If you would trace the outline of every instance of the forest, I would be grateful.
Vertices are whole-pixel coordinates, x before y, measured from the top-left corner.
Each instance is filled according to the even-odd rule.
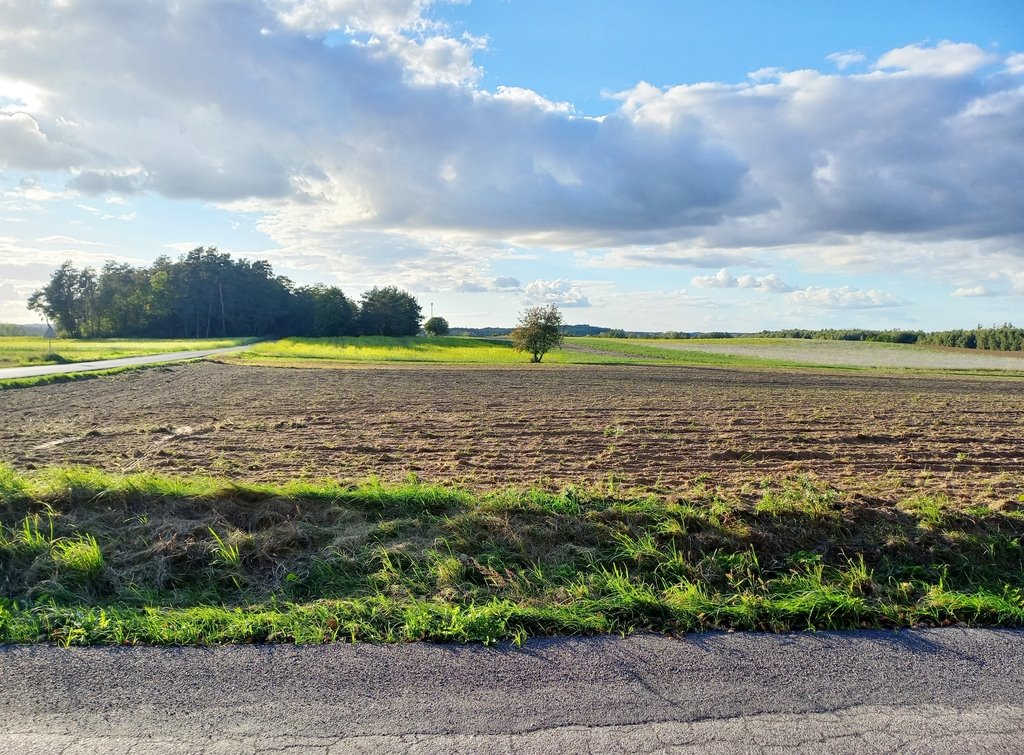
[[[47,285],[32,294],[28,307],[46,317],[60,335],[73,338],[182,338],[300,336],[318,337],[368,335],[391,336],[415,335],[420,330],[421,308],[413,296],[392,286],[370,289],[356,302],[337,287],[324,285],[298,286],[286,277],[275,275],[269,262],[233,258],[213,247],[198,247],[174,260],[164,255],[145,268],[109,261],[98,272],[92,268],[77,269],[67,261],[53,273]]]

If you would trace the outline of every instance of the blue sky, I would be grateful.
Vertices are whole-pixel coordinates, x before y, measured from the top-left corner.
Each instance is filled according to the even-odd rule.
[[[641,330],[751,330],[786,327],[964,327],[1024,318],[1024,27],[1019,2],[597,2],[374,0],[182,0],[178,2],[0,1],[0,321],[34,321],[22,302],[64,259],[99,267],[107,258],[141,264],[203,244],[270,262],[297,282],[328,281],[354,296],[375,285],[399,284],[457,325],[510,325],[528,304],[557,303],[570,321]]]

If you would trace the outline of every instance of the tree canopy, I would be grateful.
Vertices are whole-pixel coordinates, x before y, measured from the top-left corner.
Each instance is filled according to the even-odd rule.
[[[449,322],[444,318],[439,316],[435,316],[428,319],[424,324],[423,328],[426,333],[431,336],[444,336],[448,334],[450,329]]]
[[[414,336],[420,331],[421,308],[416,299],[409,294],[393,286],[374,288],[362,295],[360,309],[361,332],[369,335],[390,336]]]
[[[30,296],[28,307],[45,315],[62,335],[78,338],[134,337],[138,338],[193,338],[288,335],[320,337],[362,335],[414,335],[419,331],[420,307],[413,296],[392,286],[363,293],[362,307],[337,287],[324,285],[298,286],[284,276],[275,275],[268,261],[235,260],[213,247],[198,247],[175,260],[163,255],[145,268],[110,261],[98,271],[91,268],[78,269],[67,261],[53,273],[48,283]]]
[[[560,346],[564,337],[561,329],[563,322],[561,312],[553,305],[531,307],[524,310],[520,317],[518,327],[511,332],[514,349],[531,353],[531,362],[539,363],[547,352]]]

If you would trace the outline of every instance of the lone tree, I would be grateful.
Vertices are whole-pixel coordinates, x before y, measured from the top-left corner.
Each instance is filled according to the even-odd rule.
[[[425,332],[431,336],[444,336],[448,334],[449,330],[449,324],[444,317],[435,316],[428,319],[423,326]]]
[[[548,351],[561,345],[564,336],[561,329],[563,323],[562,316],[556,305],[529,307],[520,316],[518,327],[510,333],[515,350],[531,353],[531,363],[539,363]]]

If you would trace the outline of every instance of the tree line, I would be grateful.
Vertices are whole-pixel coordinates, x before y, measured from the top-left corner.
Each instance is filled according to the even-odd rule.
[[[62,336],[77,338],[185,338],[291,336],[321,337],[370,335],[401,336],[418,334],[422,317],[420,305],[412,295],[393,286],[372,289],[363,293],[358,302],[348,297],[339,287],[320,284],[300,287],[284,276],[275,275],[268,261],[235,260],[213,247],[198,247],[174,260],[162,255],[146,268],[109,261],[98,271],[89,267],[78,269],[67,261],[53,273],[47,285],[33,293],[28,302],[29,308],[44,315]]]
[[[817,330],[793,329],[774,331],[763,331],[751,335],[755,337],[774,338],[794,338],[824,340],[864,341],[894,343],[933,345],[986,350],[1015,351],[1024,350],[1024,329],[1006,323],[1000,326],[986,327],[979,325],[973,329],[961,329],[933,332],[902,330],[831,329]]]

